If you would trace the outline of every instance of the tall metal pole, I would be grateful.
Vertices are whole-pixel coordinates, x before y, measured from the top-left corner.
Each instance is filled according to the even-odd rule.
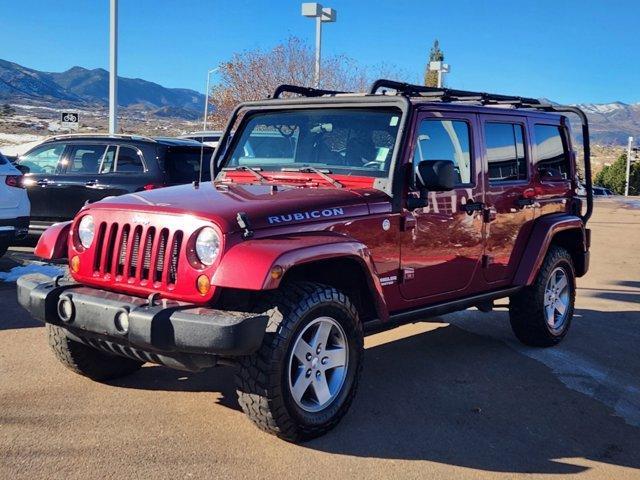
[[[117,121],[117,51],[118,29],[118,0],[110,0],[110,43],[109,80],[109,134],[113,135],[117,133],[118,128]]]
[[[626,172],[625,191],[624,195],[627,196],[629,195],[630,172],[631,157],[632,153],[633,137],[630,136],[628,139],[628,144],[626,164]]]
[[[314,83],[316,88],[319,88],[320,84],[320,76],[321,54],[321,48],[322,26],[322,15],[316,16],[316,38],[315,61],[315,70]]]
[[[209,100],[210,82],[210,76],[212,72],[212,70],[208,70],[207,72],[206,91],[206,96],[204,113],[203,130],[206,131],[207,129],[208,107]]]

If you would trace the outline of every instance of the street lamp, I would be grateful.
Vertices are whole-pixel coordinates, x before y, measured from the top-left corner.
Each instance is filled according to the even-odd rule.
[[[449,64],[447,64],[441,61],[431,61],[429,64],[429,70],[437,72],[437,87],[442,89],[443,85],[443,74],[450,73],[450,68]]]
[[[211,75],[219,70],[219,68],[215,68],[207,71],[206,92],[206,99],[205,104],[204,115],[203,130],[206,131],[207,129],[208,107],[210,88],[210,77]]]
[[[337,13],[335,9],[331,8],[323,8],[321,4],[313,2],[311,3],[302,3],[302,13],[303,16],[316,19],[316,37],[315,60],[315,67],[314,84],[317,89],[320,84],[321,38],[322,36],[322,22],[331,23],[337,21]]]
[[[109,134],[113,135],[117,133],[117,53],[118,27],[118,0],[110,0],[110,32],[109,39],[110,51],[109,74]]]

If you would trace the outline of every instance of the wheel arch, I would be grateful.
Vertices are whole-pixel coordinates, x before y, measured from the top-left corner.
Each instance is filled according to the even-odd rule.
[[[571,255],[577,277],[583,276],[587,272],[589,264],[589,231],[585,229],[583,221],[578,216],[568,215],[551,215],[540,218],[536,221],[514,278],[514,284],[526,286],[533,283],[545,257],[551,245],[557,245],[566,249]]]

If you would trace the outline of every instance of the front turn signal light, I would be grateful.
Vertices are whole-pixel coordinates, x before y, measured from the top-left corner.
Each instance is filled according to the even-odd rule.
[[[197,279],[197,289],[201,296],[202,295],[206,295],[209,291],[211,287],[210,281],[207,275],[200,275]]]
[[[79,271],[80,267],[80,258],[76,255],[71,258],[70,264],[71,270],[75,273],[77,273]]]

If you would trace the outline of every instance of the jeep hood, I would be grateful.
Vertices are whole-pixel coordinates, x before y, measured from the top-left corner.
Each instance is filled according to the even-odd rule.
[[[165,213],[169,216],[186,214],[210,220],[216,223],[225,234],[239,230],[236,218],[239,212],[245,212],[253,229],[278,226],[295,225],[370,214],[370,202],[389,203],[389,197],[384,193],[372,188],[354,189],[327,187],[314,188],[277,185],[277,191],[268,185],[240,184],[219,184],[215,186],[209,181],[196,188],[191,184],[129,194],[117,197],[110,197],[88,206],[87,210],[107,209],[143,212]]]

